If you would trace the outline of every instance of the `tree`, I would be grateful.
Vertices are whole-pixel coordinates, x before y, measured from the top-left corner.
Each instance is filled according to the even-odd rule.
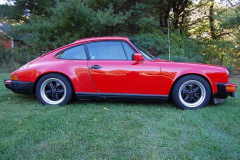
[[[32,49],[39,51],[45,51],[53,49],[81,38],[97,36],[108,36],[117,35],[134,37],[138,42],[141,38],[142,44],[146,50],[152,51],[156,55],[164,55],[168,50],[167,43],[167,21],[170,20],[172,52],[178,61],[201,61],[203,56],[206,63],[230,65],[231,63],[230,59],[235,56],[231,52],[237,50],[233,48],[239,43],[239,9],[237,6],[233,7],[233,0],[222,0],[219,2],[213,0],[202,0],[197,3],[193,0],[104,0],[32,0],[8,0],[14,2],[14,6],[1,5],[2,9],[0,14],[2,19],[10,20],[19,25],[16,32],[20,34],[27,34],[25,41],[30,45]],[[220,2],[228,5],[225,8],[217,4]],[[230,12],[228,8],[232,7]]]
[[[52,0],[8,0],[9,3],[14,5],[2,5],[1,8],[3,8],[1,15],[2,19],[4,17],[8,19],[13,21],[22,23],[23,22],[28,22],[30,17],[33,18],[34,16],[38,16],[49,17],[52,13],[50,8],[55,6],[56,5],[56,1]]]
[[[168,19],[170,19],[172,24],[173,24],[174,29],[177,30],[179,29],[180,33],[183,33],[183,30],[185,25],[186,19],[187,9],[192,3],[191,1],[187,0],[154,0],[150,1],[146,0],[142,0],[142,1],[137,3],[136,5],[132,7],[132,12],[134,16],[138,18],[139,23],[142,21],[149,22],[144,18],[148,18],[148,19],[150,23],[155,29],[158,28],[162,30],[166,30],[164,29],[168,27]]]
[[[36,45],[36,47],[41,46],[47,50],[55,48],[74,41],[81,38],[96,36],[112,35],[113,33],[109,32],[108,27],[117,26],[125,23],[126,18],[127,19],[128,15],[120,12],[115,14],[114,12],[113,5],[109,4],[109,6],[103,10],[95,10],[89,7],[87,3],[82,1],[70,0],[66,2],[57,2],[56,6],[51,8],[52,13],[50,17],[39,15],[34,15],[34,18],[30,18],[28,23],[25,23],[20,26],[19,32],[24,33],[28,32],[32,36],[30,36],[28,41],[32,47],[33,46]]]

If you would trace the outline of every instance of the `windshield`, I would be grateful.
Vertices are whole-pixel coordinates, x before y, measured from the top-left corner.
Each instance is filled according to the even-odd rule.
[[[135,47],[141,52],[145,59],[146,58],[148,60],[152,60],[156,58],[152,55],[146,50],[142,47],[131,40],[130,40]],[[141,51],[143,50],[146,52]]]

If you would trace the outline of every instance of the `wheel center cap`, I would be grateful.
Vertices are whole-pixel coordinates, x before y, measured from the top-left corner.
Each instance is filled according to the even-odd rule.
[[[190,96],[194,96],[195,93],[192,91],[188,94],[190,94]]]
[[[52,93],[55,94],[56,93],[56,89],[52,89]]]

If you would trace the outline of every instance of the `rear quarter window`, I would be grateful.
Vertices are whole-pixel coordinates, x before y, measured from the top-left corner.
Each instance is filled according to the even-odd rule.
[[[56,58],[63,59],[82,60],[86,60],[87,58],[85,50],[83,45],[81,45],[79,46],[73,47],[65,50],[63,51],[62,51],[56,55]]]

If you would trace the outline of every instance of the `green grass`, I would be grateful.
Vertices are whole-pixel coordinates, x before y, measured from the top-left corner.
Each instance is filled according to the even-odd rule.
[[[200,159],[233,159],[238,160],[240,156],[240,90],[238,90],[235,98],[228,98],[226,103],[218,105],[213,105],[210,103],[207,107],[197,110],[181,110],[176,108],[171,102],[165,103],[141,103],[96,101],[84,102],[75,100],[69,105],[61,107],[57,106],[44,106],[39,103],[35,96],[31,96],[15,94],[5,88],[2,80],[9,77],[9,74],[0,73],[0,159],[106,159]],[[231,81],[237,83],[240,87],[240,79],[231,79]]]

